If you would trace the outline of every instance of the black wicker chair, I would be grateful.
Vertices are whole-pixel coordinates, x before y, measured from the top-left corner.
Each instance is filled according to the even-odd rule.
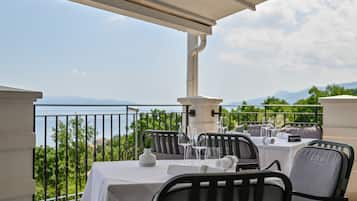
[[[335,144],[330,142],[317,141],[310,144],[313,146],[308,146],[301,149],[296,154],[291,171],[290,178],[293,185],[293,201],[315,201],[319,200],[328,201],[340,201],[347,200],[344,196],[347,186],[348,181],[347,174],[349,178],[351,170],[350,167],[351,163],[348,158],[347,154],[337,149],[331,148],[326,148],[322,146]]]
[[[178,146],[178,141],[177,137],[178,133],[177,131],[153,130],[145,130],[142,136],[143,137],[142,141],[145,145],[145,143],[150,143],[153,154],[155,154],[158,160],[171,159],[175,160],[176,159],[183,159],[184,157],[182,148]],[[148,138],[149,136],[150,140],[149,142]]]
[[[237,171],[249,169],[256,169],[260,170],[261,169],[259,161],[259,152],[257,146],[253,143],[251,139],[245,135],[239,134],[233,134],[211,133],[204,133],[199,135],[199,141],[204,139],[207,140],[207,147],[220,147],[221,151],[221,157],[225,155],[236,155],[239,161],[236,167]],[[280,164],[277,160],[271,164],[263,169],[269,169],[276,164],[278,170],[282,170]]]
[[[321,126],[319,124],[315,123],[298,122],[294,122],[292,123],[288,123],[284,125],[283,126],[281,130],[282,132],[286,132],[291,134],[295,134],[299,135],[303,138],[309,138],[322,139],[323,134],[323,130]]]
[[[252,123],[247,125],[247,129],[248,133],[252,136],[261,136],[261,128],[263,127],[274,128],[274,125],[267,123]]]
[[[291,199],[292,186],[289,180],[285,175],[276,172],[264,171],[259,172],[253,171],[255,172],[234,173],[204,174],[194,174],[180,175],[173,178],[163,185],[160,191],[153,198],[154,201],[290,201]]]

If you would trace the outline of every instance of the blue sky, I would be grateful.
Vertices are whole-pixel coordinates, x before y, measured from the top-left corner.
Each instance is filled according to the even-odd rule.
[[[78,96],[105,99],[129,100],[138,103],[175,103],[177,97],[185,96],[186,64],[186,37],[185,33],[136,20],[63,0],[14,0],[2,2],[0,9],[0,85],[10,86],[43,91],[45,96]],[[200,57],[200,94],[221,97],[229,102],[263,96],[271,95],[280,90],[294,91],[315,85],[357,81],[357,22],[357,1],[349,0],[272,0],[258,6],[257,12],[244,11],[219,21],[208,41],[207,47]]]

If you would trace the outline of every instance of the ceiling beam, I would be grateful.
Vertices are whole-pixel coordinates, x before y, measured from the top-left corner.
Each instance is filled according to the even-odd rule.
[[[131,2],[140,4],[166,13],[185,18],[189,20],[195,21],[203,24],[212,26],[216,24],[216,21],[200,15],[172,5],[165,2],[161,0],[126,0]]]
[[[256,5],[246,0],[235,0],[242,5],[243,5],[249,9],[253,11],[256,11]]]
[[[148,7],[132,2],[125,0],[115,0],[117,1],[109,0],[71,0],[71,1],[105,10],[115,13],[139,19],[149,22],[165,26],[176,29],[182,31],[191,33],[196,35],[207,34],[212,34],[212,30],[211,26],[194,21],[190,20],[171,14],[167,13]]]

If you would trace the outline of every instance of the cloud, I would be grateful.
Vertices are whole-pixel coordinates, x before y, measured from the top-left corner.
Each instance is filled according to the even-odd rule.
[[[262,66],[273,69],[278,69],[293,68],[294,70],[319,69],[344,68],[357,68],[357,51],[354,50],[357,45],[357,1],[347,0],[317,0],[311,1],[289,0],[273,0],[262,4],[258,8],[256,12],[245,11],[223,21],[219,26],[217,33],[222,40],[225,47],[219,56],[221,61],[232,64],[237,64],[250,68],[261,68]]]
[[[87,72],[83,71],[81,71],[81,70],[77,68],[73,68],[71,72],[72,74],[72,75],[76,76],[85,77],[87,76]]]

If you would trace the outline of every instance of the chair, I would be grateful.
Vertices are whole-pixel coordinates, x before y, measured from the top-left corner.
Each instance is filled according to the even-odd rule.
[[[179,147],[177,138],[178,132],[176,131],[153,130],[145,130],[143,135],[141,136],[143,137],[142,142],[145,143],[146,141],[146,137],[149,136],[151,137],[151,147],[153,154],[155,154],[158,160],[173,159],[173,160],[178,159],[182,159],[184,158],[183,154],[183,150]]]
[[[346,181],[346,175],[350,174],[348,159],[347,155],[343,152],[336,149],[325,148],[318,146],[307,146],[298,151],[294,159],[293,165],[291,170],[290,177],[293,187],[293,201],[314,201],[318,200],[331,201],[339,201],[346,200],[344,196],[347,185],[348,179]]]
[[[291,201],[291,192],[292,188],[289,179],[284,175],[280,173],[267,171],[258,172],[235,173],[193,174],[182,175],[176,176],[163,185],[157,194],[153,198],[154,201]]]
[[[260,169],[259,156],[259,152],[257,146],[253,143],[251,139],[245,135],[239,134],[233,134],[211,133],[204,133],[199,135],[199,141],[204,139],[207,140],[207,147],[220,147],[221,151],[221,157],[225,155],[236,155],[239,161],[236,167],[237,171],[248,169]],[[278,170],[281,170],[280,164],[277,160],[264,169],[270,169],[274,165],[276,165]]]
[[[342,195],[343,197],[345,193],[347,188],[348,183],[351,173],[353,167],[354,159],[354,150],[352,146],[347,144],[340,143],[322,140],[315,140],[311,142],[310,141],[309,146],[313,146],[331,149],[335,149],[336,150],[341,151],[346,154],[348,162],[347,170],[346,171],[345,180],[341,186]]]
[[[252,136],[261,136],[261,129],[263,126],[271,128],[273,128],[275,127],[269,124],[249,124],[247,127],[247,129],[248,133]]]
[[[244,129],[244,125],[239,125],[233,130],[236,132],[243,133]]]
[[[287,133],[300,135],[303,138],[307,138],[322,139],[323,131],[322,127],[318,124],[314,123],[303,123],[299,122],[301,123],[290,123],[286,124],[282,127],[281,132],[285,132]]]

